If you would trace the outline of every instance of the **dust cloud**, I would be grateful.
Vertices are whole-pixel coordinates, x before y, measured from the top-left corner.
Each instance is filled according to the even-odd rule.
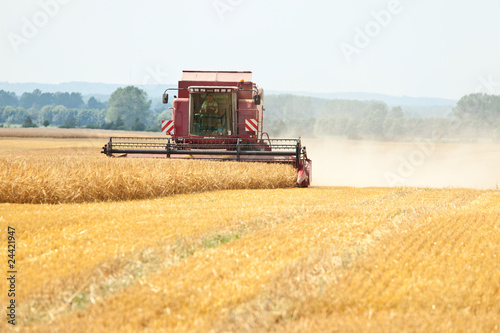
[[[500,185],[500,144],[452,143],[418,142],[376,142],[310,138],[303,138],[302,142],[307,148],[309,158],[313,160],[312,186],[390,187],[395,186],[410,186],[442,188],[447,187],[459,187],[485,189],[498,189]]]

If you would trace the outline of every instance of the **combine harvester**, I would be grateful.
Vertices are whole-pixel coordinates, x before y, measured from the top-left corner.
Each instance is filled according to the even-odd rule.
[[[168,91],[178,90],[178,97],[174,95],[172,120],[162,121],[162,130],[167,136],[163,138],[121,137],[111,137],[101,152],[109,156],[116,154],[120,156],[139,157],[193,158],[215,160],[231,160],[249,162],[282,163],[292,164],[297,170],[297,186],[306,187],[310,185],[312,162],[307,158],[306,147],[301,145],[301,139],[271,139],[267,133],[263,131],[264,96],[263,89],[252,82],[252,73],[248,71],[239,72],[233,71],[184,71],[177,88],[168,88],[163,95],[163,104],[168,103]]]

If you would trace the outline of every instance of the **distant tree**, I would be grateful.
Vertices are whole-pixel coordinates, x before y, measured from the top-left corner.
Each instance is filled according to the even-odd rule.
[[[43,122],[43,125],[44,127],[48,127],[50,125],[50,121],[47,119],[46,118]]]
[[[43,93],[37,98],[36,105],[39,105],[37,106],[41,107],[48,105],[52,105],[55,104],[55,95],[52,93]]]
[[[106,103],[99,102],[94,96],[90,97],[87,103],[87,107],[90,109],[101,109],[106,108]]]
[[[388,107],[386,103],[380,102],[373,102],[369,104],[367,115],[362,119],[361,126],[363,132],[369,135],[373,135],[379,137],[384,136],[384,122],[386,117],[388,113]]]
[[[156,123],[161,123],[162,120],[171,120],[172,118],[172,111],[170,110],[165,110],[162,112],[156,117],[155,122]]]
[[[453,111],[457,117],[463,120],[468,120],[475,119],[490,123],[496,122],[500,120],[500,95],[490,95],[481,93],[477,93],[464,96],[458,101],[456,106]]]
[[[17,96],[14,92],[9,92],[2,90],[0,90],[0,106],[8,106],[17,107],[19,103],[19,100]]]
[[[94,124],[97,125],[98,123],[98,111],[100,110],[83,109],[78,111],[77,118],[80,122],[80,126],[85,126],[90,124]]]
[[[388,118],[403,118],[404,116],[404,114],[402,108],[399,106],[395,107],[392,107],[389,111],[387,115]]]
[[[39,99],[42,93],[39,89],[35,89],[32,93],[26,92],[22,94],[19,103],[20,106],[25,109],[34,108],[38,108],[42,106],[42,105],[37,104],[39,103]]]
[[[145,124],[140,121],[139,118],[136,118],[134,123],[131,129],[134,131],[144,131],[146,128]]]
[[[64,122],[69,116],[69,111],[65,106],[61,105],[58,105],[52,108],[52,118],[51,123],[54,125],[62,125]]]
[[[62,93],[63,92],[56,92],[54,98],[54,103],[52,104],[58,105],[62,105],[68,108],[76,108],[80,109],[85,107],[85,104],[82,97],[81,93],[76,93],[74,92],[70,93],[66,92]]]
[[[39,109],[49,105],[62,105],[68,108],[78,108],[80,109],[86,106],[83,100],[81,93],[66,93],[68,92],[63,93],[59,92],[55,93],[43,93],[38,89],[37,89],[30,93],[28,92],[23,93],[20,98],[18,104],[22,107],[26,109],[32,108]],[[1,100],[1,93],[0,95],[0,102]]]
[[[59,92],[55,93],[55,99],[54,104],[57,105],[61,105],[67,107],[72,104],[71,101],[71,97],[69,93],[67,92]]]
[[[371,118],[381,119],[385,119],[388,113],[388,108],[387,104],[383,102],[375,101],[376,102],[371,102],[368,108],[368,114],[367,116]]]
[[[70,96],[70,101],[69,105],[65,105],[69,108],[81,108],[85,107],[85,102],[84,104],[83,98],[81,93],[72,92]]]
[[[114,122],[105,122],[107,123],[103,123],[100,127],[102,129],[115,129],[115,125]]]
[[[43,107],[42,107],[39,112],[38,115],[38,122],[42,122],[45,120],[49,120],[47,121],[52,122],[53,120],[53,110],[55,107],[51,105],[47,105]]]
[[[387,117],[383,125],[383,132],[385,137],[389,139],[397,139],[401,138],[405,136],[405,119],[401,117],[402,118],[396,117]]]
[[[113,129],[122,130],[126,130],[128,129],[125,124],[121,117],[122,116],[118,116],[115,123],[114,124]]]
[[[144,90],[131,86],[124,88],[119,88],[109,97],[109,106],[106,117],[108,122],[113,122],[117,123],[117,120],[120,116],[126,127],[130,128],[134,125],[136,117],[142,122],[146,122],[148,117],[151,102],[148,98],[147,94]]]
[[[3,108],[2,116],[0,118],[4,122],[12,123],[12,118],[15,114],[17,109],[11,106],[6,106],[8,107]]]
[[[79,126],[80,125],[79,122],[76,117],[72,116],[69,116],[60,127],[61,128],[74,128]]]
[[[346,135],[349,140],[362,140],[362,138],[359,133],[360,131],[360,124],[359,126],[360,121],[355,119],[351,119],[347,124],[346,129]]]
[[[22,125],[23,128],[25,128],[38,127],[35,123],[34,124],[30,116],[27,116],[24,121]]]
[[[98,107],[98,103],[99,103],[95,97],[91,96],[93,97],[90,97],[87,103],[87,107],[91,109],[96,109],[101,107]]]
[[[3,121],[9,124],[22,124],[25,119],[30,114],[23,108],[19,107],[15,108],[10,106],[6,106],[3,111],[2,116]]]

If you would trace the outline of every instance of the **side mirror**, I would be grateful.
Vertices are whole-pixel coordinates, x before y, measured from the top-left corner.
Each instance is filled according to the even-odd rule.
[[[167,93],[164,93],[163,95],[162,102],[163,100],[163,104],[167,104],[168,102],[168,97],[169,97]]]
[[[256,105],[260,105],[261,103],[261,96],[259,95],[255,95],[253,98],[255,106]]]

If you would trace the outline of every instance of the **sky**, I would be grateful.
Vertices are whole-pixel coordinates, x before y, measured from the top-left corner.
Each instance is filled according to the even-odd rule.
[[[175,84],[180,78],[183,70],[251,70],[255,81],[265,89],[274,91],[341,92],[361,92],[418,97],[435,97],[457,99],[469,93],[480,92],[500,94],[500,0],[440,0],[357,0],[182,0],[0,0],[0,82],[24,82],[51,83],[76,82],[96,82],[140,85],[145,84]]]

